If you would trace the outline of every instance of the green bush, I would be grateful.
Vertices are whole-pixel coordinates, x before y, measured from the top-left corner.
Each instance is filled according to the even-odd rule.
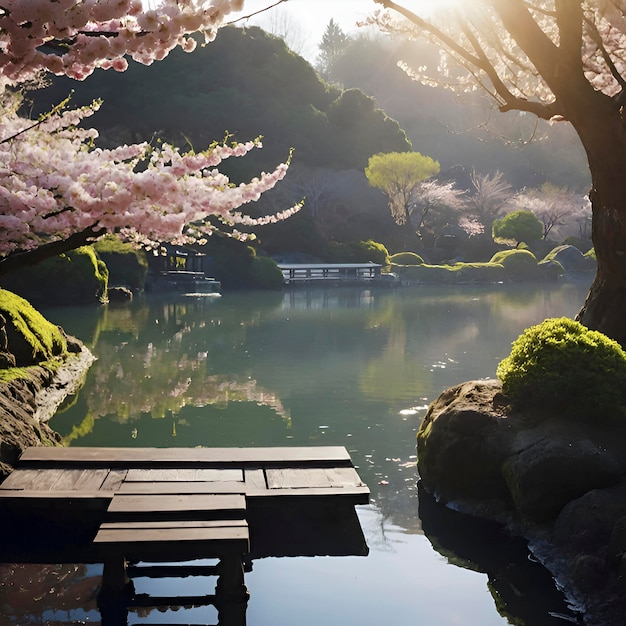
[[[531,211],[521,210],[517,210],[506,215],[501,219],[495,220],[492,231],[494,239],[503,239],[529,243],[533,241],[541,239],[543,235],[543,224]]]
[[[268,257],[259,256],[255,256],[252,261],[249,272],[251,284],[252,287],[262,289],[280,289],[284,283],[284,278],[282,272],[274,260]]]
[[[348,243],[328,242],[324,256],[326,262],[337,263],[364,263],[371,262],[383,265],[388,265],[390,261],[388,250],[384,245],[369,239],[368,241],[352,242]]]
[[[10,273],[2,278],[2,287],[14,292],[36,304],[79,304],[98,301],[105,296],[108,283],[108,271],[104,262],[98,259],[92,247],[86,246],[45,260],[34,266],[28,266]]]
[[[626,416],[626,354],[618,343],[599,332],[590,330],[579,323],[567,318],[554,318],[529,328],[513,343],[510,355],[498,364],[496,373],[502,384],[504,394],[516,407],[537,407],[580,418],[605,418]]]
[[[94,244],[93,247],[97,255],[107,266],[109,273],[109,284],[119,286],[126,286],[134,290],[143,290],[148,269],[148,264],[145,251],[134,247],[130,244],[121,242],[115,235],[108,235]]]
[[[500,264],[504,266],[508,275],[512,278],[534,278],[538,273],[538,263],[536,258],[533,253],[526,249],[513,249],[511,250],[504,250],[497,253],[491,258],[490,263]]]
[[[395,254],[390,257],[390,262],[395,265],[411,266],[412,265],[420,265],[424,264],[424,259],[416,253],[410,252],[401,252]]]

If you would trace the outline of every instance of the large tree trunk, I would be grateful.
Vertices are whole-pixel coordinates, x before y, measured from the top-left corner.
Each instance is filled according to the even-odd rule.
[[[584,304],[576,319],[590,328],[603,332],[626,347],[626,129],[622,110],[611,100],[598,94],[589,108],[589,101],[580,118],[573,117],[572,122],[580,137],[587,153],[592,179],[592,188],[590,195],[593,210],[592,237],[597,259],[597,274]]]

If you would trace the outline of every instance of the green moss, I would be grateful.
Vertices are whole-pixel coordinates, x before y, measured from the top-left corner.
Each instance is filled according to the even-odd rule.
[[[435,265],[395,266],[393,270],[401,280],[423,283],[449,284],[464,283],[490,283],[501,282],[507,279],[507,272],[501,264],[485,263],[459,263],[451,265]]]
[[[253,257],[249,272],[251,286],[262,289],[280,289],[284,283],[284,278],[282,272],[274,260],[268,257],[258,256]]]
[[[148,263],[145,251],[134,247],[130,244],[121,242],[115,235],[108,235],[94,244],[93,248],[100,259],[105,263],[109,273],[109,283],[115,285],[121,285],[140,290],[144,288],[148,267]]]
[[[502,383],[504,393],[515,406],[548,409],[574,417],[604,419],[626,416],[626,354],[618,343],[599,332],[590,330],[579,323],[567,318],[557,318],[547,320],[526,330],[512,345],[512,353],[498,365],[496,374]]]
[[[67,345],[64,335],[58,327],[47,320],[28,302],[19,296],[4,289],[0,289],[0,312],[7,321],[7,332],[12,328],[19,334],[32,350],[33,360],[41,362],[49,361],[55,357],[67,354]]]
[[[96,257],[94,250],[89,245],[48,259],[34,266],[29,266],[2,276],[2,287],[19,294],[35,304],[80,303],[97,301],[106,295],[108,280],[108,271],[104,263]]]
[[[424,264],[424,259],[416,253],[410,252],[401,252],[395,254],[390,257],[390,263],[395,265],[406,266],[411,266],[420,265]]]
[[[511,278],[518,279],[531,279],[538,276],[538,263],[537,259],[533,253],[526,249],[514,249],[510,250],[504,250],[497,253],[491,258],[490,262],[503,265]]]

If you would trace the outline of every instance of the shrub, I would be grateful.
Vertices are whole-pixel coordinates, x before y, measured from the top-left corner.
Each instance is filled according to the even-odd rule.
[[[497,367],[497,376],[502,382],[503,392],[511,401],[514,406],[545,408],[575,417],[606,417],[626,415],[626,354],[618,343],[599,332],[588,329],[581,324],[568,318],[548,319],[526,330],[512,345],[512,352]]]
[[[252,287],[262,289],[280,289],[284,283],[284,278],[282,272],[274,260],[268,257],[260,256],[255,256],[252,261],[249,272],[251,284]]]
[[[337,263],[363,263],[372,262],[384,265],[389,265],[389,254],[387,248],[382,244],[370,240],[364,241],[347,243],[329,242],[326,249],[325,258],[326,262]]]
[[[394,254],[390,257],[390,261],[392,264],[399,265],[407,266],[416,265],[420,265],[424,264],[424,259],[416,253],[410,252],[402,252]]]
[[[490,263],[500,264],[504,266],[508,275],[512,278],[532,278],[538,275],[538,263],[536,258],[533,253],[525,249],[513,249],[511,250],[504,250],[495,254],[490,261]]]
[[[130,244],[121,242],[115,235],[108,235],[94,244],[93,247],[97,255],[107,266],[109,273],[109,283],[118,286],[127,286],[135,290],[143,290],[148,269],[148,264],[145,251],[134,247]]]
[[[543,232],[543,224],[531,211],[519,210],[506,215],[501,219],[495,220],[492,231],[494,239],[503,239],[529,243],[533,241],[541,239]]]
[[[83,247],[45,260],[34,266],[28,266],[10,273],[2,278],[2,286],[20,295],[33,303],[60,304],[77,304],[97,301],[105,296],[108,283],[108,271],[104,262],[98,259],[92,247]]]

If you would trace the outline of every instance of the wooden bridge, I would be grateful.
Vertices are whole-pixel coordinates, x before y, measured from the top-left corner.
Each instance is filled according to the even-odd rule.
[[[98,602],[104,626],[126,625],[129,606],[178,606],[210,603],[218,608],[219,626],[244,626],[248,594],[244,582],[244,568],[255,558],[273,556],[367,555],[367,547],[353,506],[369,502],[369,490],[360,479],[344,447],[269,448],[57,448],[35,447],[25,450],[12,474],[0,486],[0,516],[3,532],[0,541],[0,562],[65,563],[104,563],[103,580]],[[194,573],[218,576],[215,593],[197,597],[159,598],[135,594],[128,576],[186,576]],[[219,560],[217,566],[176,566],[128,567],[129,562],[177,563],[204,558]]]

